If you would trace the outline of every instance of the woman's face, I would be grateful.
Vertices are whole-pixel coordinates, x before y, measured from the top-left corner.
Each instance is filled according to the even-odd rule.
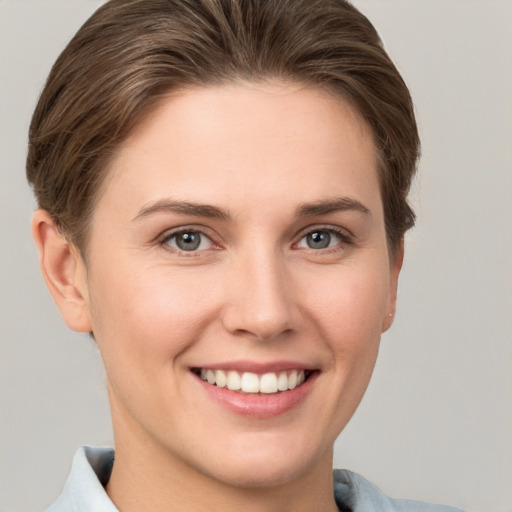
[[[332,443],[355,411],[368,384],[376,358],[381,334],[389,325],[394,306],[399,261],[389,261],[374,144],[368,128],[347,104],[315,89],[278,84],[225,86],[191,89],[169,96],[121,147],[98,202],[92,222],[84,295],[91,324],[105,363],[117,445],[150,455],[153,461],[174,461],[181,468],[234,485],[261,485],[284,482],[331,463]]]

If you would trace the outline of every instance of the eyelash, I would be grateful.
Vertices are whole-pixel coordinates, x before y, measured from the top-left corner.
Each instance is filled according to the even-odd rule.
[[[352,235],[351,235],[345,230],[331,226],[315,226],[301,233],[300,237],[298,241],[295,245],[299,243],[306,237],[314,233],[323,232],[331,234],[329,235],[334,235],[338,238],[338,242],[335,246],[321,249],[317,249],[309,248],[311,250],[319,253],[326,254],[340,250],[340,245],[347,246],[353,245],[354,239]]]
[[[204,228],[196,227],[188,227],[184,228],[181,228],[175,231],[165,234],[159,242],[167,251],[178,254],[180,256],[191,257],[198,256],[207,249],[192,250],[190,251],[182,250],[178,247],[172,247],[169,243],[171,240],[176,238],[180,235],[187,234],[194,234],[198,235],[202,238],[206,238],[212,246],[217,246],[212,236],[211,236],[206,233]],[[204,243],[201,239],[200,244]]]
[[[206,233],[204,227],[195,227],[191,226],[173,231],[164,235],[159,242],[167,251],[178,254],[179,256],[192,257],[197,257],[203,252],[212,248],[187,251],[181,250],[177,247],[170,246],[169,242],[180,235],[185,234],[195,234],[208,239],[211,245],[218,249],[220,247],[214,240],[212,236]],[[321,232],[336,236],[338,242],[335,246],[317,249],[309,248],[308,249],[317,253],[328,254],[340,250],[340,245],[347,246],[353,245],[354,241],[353,236],[342,229],[331,226],[313,226],[305,231],[301,231],[298,241],[292,245],[297,246],[303,239],[312,234]]]

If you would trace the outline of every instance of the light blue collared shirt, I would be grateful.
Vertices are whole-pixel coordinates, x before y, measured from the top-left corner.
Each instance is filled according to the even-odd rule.
[[[71,471],[60,497],[44,512],[119,512],[108,496],[104,488],[110,477],[114,460],[114,450],[110,448],[88,447],[82,447],[76,453],[73,460]],[[334,470],[333,475],[335,499],[339,509],[343,512],[463,512],[450,506],[435,505],[411,500],[393,499],[388,497],[374,485],[359,475],[347,470]]]

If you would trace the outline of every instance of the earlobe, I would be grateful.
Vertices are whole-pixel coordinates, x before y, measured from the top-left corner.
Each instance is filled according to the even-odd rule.
[[[385,316],[382,325],[382,332],[387,331],[391,326],[393,322],[396,308],[398,280],[402,266],[404,257],[404,241],[402,237],[400,245],[395,254],[393,254],[390,263],[390,278],[388,300]]]
[[[92,328],[89,314],[88,293],[85,265],[79,251],[71,244],[65,238],[60,232],[53,219],[47,211],[39,209],[34,213],[32,221],[32,233],[39,253],[40,265],[42,273],[48,288],[68,327],[77,332],[91,332]]]

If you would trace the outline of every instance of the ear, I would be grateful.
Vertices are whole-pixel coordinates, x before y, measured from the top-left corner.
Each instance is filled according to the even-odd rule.
[[[382,325],[382,332],[387,331],[391,326],[393,322],[396,309],[397,294],[398,278],[402,267],[404,256],[404,241],[402,237],[399,248],[391,255],[390,264],[390,271],[389,280],[390,278],[388,300],[386,310]]]
[[[32,232],[39,254],[41,270],[47,286],[62,316],[68,327],[77,332],[92,332],[89,312],[87,278],[85,265],[79,251],[63,237],[51,216],[47,211],[39,209],[34,213],[32,221]]]

